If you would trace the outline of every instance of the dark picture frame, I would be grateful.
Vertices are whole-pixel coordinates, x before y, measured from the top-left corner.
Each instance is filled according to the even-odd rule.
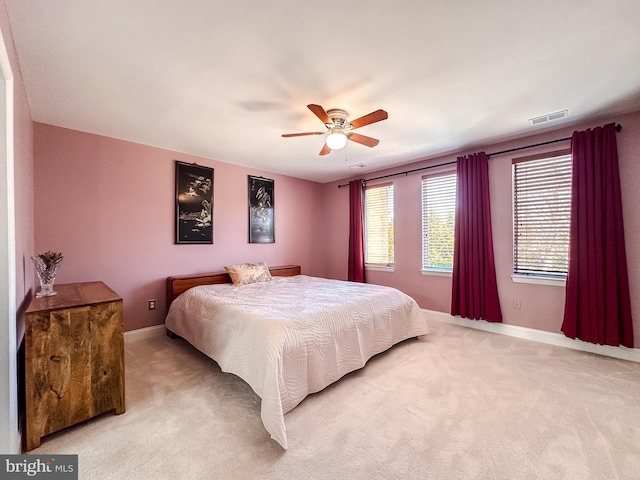
[[[260,177],[248,175],[249,224],[249,243],[275,243],[274,200],[274,180]]]
[[[213,244],[213,193],[214,169],[192,163],[175,161],[175,244]]]

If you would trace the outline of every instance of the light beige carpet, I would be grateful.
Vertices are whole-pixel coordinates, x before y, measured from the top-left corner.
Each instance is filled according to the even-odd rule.
[[[260,399],[238,377],[220,372],[218,365],[182,341],[159,337],[126,345],[126,386],[127,412],[122,416],[106,415],[43,439],[42,446],[31,453],[79,453],[80,479],[510,479],[640,479],[640,364],[445,324],[432,323],[432,333],[423,340],[409,340],[370,360],[365,368],[347,376],[320,393],[310,396],[285,417],[290,448],[284,452],[265,432],[259,416]]]

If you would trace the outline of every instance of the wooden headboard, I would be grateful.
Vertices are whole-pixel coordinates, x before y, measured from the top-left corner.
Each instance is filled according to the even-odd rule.
[[[196,286],[218,284],[232,283],[230,276],[227,272],[218,272],[216,273],[208,273],[168,277],[166,287],[166,305],[168,310],[173,300],[188,289]],[[301,274],[301,267],[298,265],[287,265],[283,266],[268,267],[272,276],[292,276]]]

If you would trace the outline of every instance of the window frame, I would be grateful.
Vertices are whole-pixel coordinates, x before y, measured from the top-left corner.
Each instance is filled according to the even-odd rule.
[[[457,169],[455,167],[421,176],[421,231],[422,235],[421,240],[421,273],[424,275],[447,276],[452,276],[453,270],[453,258],[455,250],[455,217],[457,202]],[[425,251],[428,247],[425,243],[428,237],[428,233],[425,229],[425,223],[428,223],[428,218],[425,218],[425,195],[426,187],[425,183],[430,179],[448,176],[453,178],[454,187],[453,198],[453,238],[450,255],[451,257],[451,267],[442,267],[426,265]]]
[[[393,182],[388,182],[384,183],[378,183],[365,186],[364,211],[364,224],[363,228],[365,259],[365,268],[370,270],[389,271],[394,271],[395,267],[395,187]],[[368,261],[369,253],[369,245],[368,238],[369,234],[367,217],[368,213],[367,203],[367,191],[376,189],[391,189],[390,196],[387,192],[387,206],[390,207],[392,235],[391,242],[387,247],[391,249],[392,253],[391,261],[383,262],[376,262]],[[391,201],[389,205],[389,197]]]
[[[571,148],[552,151],[522,157],[513,158],[511,163],[512,187],[512,281],[519,283],[532,283],[546,285],[563,286],[566,282],[566,270],[562,272],[555,272],[543,270],[532,270],[526,271],[518,266],[518,212],[519,208],[517,195],[518,191],[516,165],[523,163],[542,160],[550,160],[555,158],[568,157],[569,164],[568,183],[564,180],[554,187],[561,193],[568,193],[569,197],[563,204],[563,208],[568,208],[566,232],[567,238],[566,250],[567,254],[566,261],[568,270],[568,257],[570,218],[571,194]]]

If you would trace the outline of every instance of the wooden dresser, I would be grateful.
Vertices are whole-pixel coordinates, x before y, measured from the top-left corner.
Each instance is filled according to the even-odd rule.
[[[26,451],[40,446],[41,437],[114,409],[117,415],[125,412],[124,350],[123,329],[123,309],[121,297],[102,282],[79,283],[54,285],[55,296],[39,298],[34,297],[26,311],[25,354],[26,426]]]

